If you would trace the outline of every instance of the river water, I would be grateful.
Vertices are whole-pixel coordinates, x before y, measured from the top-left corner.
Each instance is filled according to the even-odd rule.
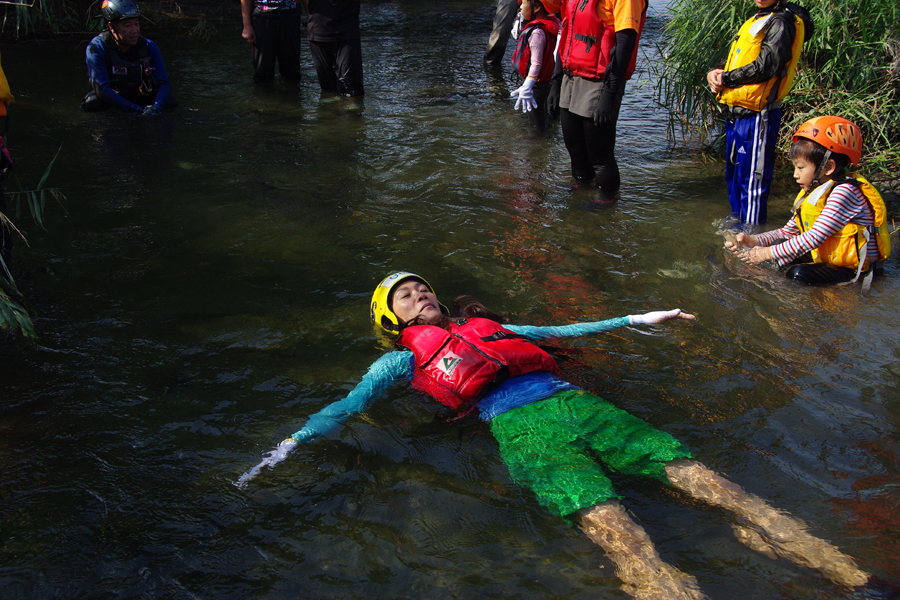
[[[363,4],[366,97],[361,104],[320,96],[307,51],[303,86],[255,87],[237,15],[205,43],[173,35],[152,35],[162,48],[181,107],[155,120],[77,111],[86,83],[82,58],[86,39],[6,45],[2,62],[15,93],[9,139],[20,178],[32,186],[59,147],[61,153],[48,183],[66,194],[62,206],[49,202],[46,232],[20,217],[31,246],[15,246],[20,285],[39,311],[35,346],[0,342],[0,587],[3,598],[598,598],[624,598],[610,563],[577,529],[543,511],[530,492],[512,483],[485,423],[452,426],[434,422],[435,406],[403,385],[390,390],[372,409],[239,490],[232,482],[311,414],[346,394],[386,344],[367,319],[372,288],[389,270],[410,270],[427,276],[444,300],[469,292],[521,323],[558,324],[677,307],[697,313],[700,322],[626,329],[568,344],[577,355],[564,374],[687,443],[701,461],[805,521],[879,577],[898,582],[900,496],[898,260],[892,257],[867,298],[855,287],[809,288],[791,284],[774,271],[748,268],[725,253],[716,227],[728,213],[722,165],[702,163],[696,148],[666,144],[664,113],[653,107],[646,66],[660,38],[661,10],[652,6],[638,76],[629,87],[619,126],[618,155],[623,175],[622,203],[612,209],[588,210],[589,192],[570,189],[569,164],[558,126],[537,138],[509,100],[508,74],[494,76],[480,65],[493,11],[488,1],[398,1]],[[692,574],[711,598],[849,598],[817,573],[754,553],[735,541],[729,515],[688,503],[659,484],[619,477],[614,484],[667,561]],[[780,172],[769,210],[772,227],[787,220],[794,183]]]

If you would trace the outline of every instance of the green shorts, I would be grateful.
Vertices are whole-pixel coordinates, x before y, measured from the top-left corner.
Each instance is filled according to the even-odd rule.
[[[501,454],[515,482],[530,488],[535,492],[541,504],[556,514],[565,516],[608,499],[618,497],[598,461],[619,473],[650,476],[668,483],[664,468],[667,462],[692,457],[688,449],[669,434],[655,429],[646,422],[615,407],[598,396],[582,390],[565,390],[545,399],[497,415],[491,422],[491,429],[499,443]]]

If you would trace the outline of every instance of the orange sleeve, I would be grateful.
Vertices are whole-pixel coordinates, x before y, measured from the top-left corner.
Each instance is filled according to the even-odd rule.
[[[627,29],[631,29],[640,34],[642,16],[647,7],[647,0],[608,0],[604,3],[611,5],[611,11],[613,15],[614,25],[614,30],[619,31]]]

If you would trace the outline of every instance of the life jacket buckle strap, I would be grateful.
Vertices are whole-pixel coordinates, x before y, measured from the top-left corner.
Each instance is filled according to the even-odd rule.
[[[577,32],[574,36],[576,40],[584,42],[587,46],[585,51],[589,53],[593,45],[597,43],[597,36],[590,36],[583,34],[577,34]]]

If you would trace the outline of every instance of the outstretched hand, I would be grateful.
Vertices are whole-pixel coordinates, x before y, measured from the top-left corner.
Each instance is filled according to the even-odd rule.
[[[251,480],[261,471],[263,467],[272,467],[283,460],[298,446],[298,442],[292,438],[287,438],[280,443],[275,449],[268,453],[262,461],[254,467],[242,475],[235,484],[238,488],[242,488],[246,487],[247,483]]]
[[[696,316],[692,314],[684,312],[680,309],[675,309],[667,311],[655,311],[640,315],[630,315],[629,318],[632,325],[637,325],[658,324],[673,319],[696,320]]]

